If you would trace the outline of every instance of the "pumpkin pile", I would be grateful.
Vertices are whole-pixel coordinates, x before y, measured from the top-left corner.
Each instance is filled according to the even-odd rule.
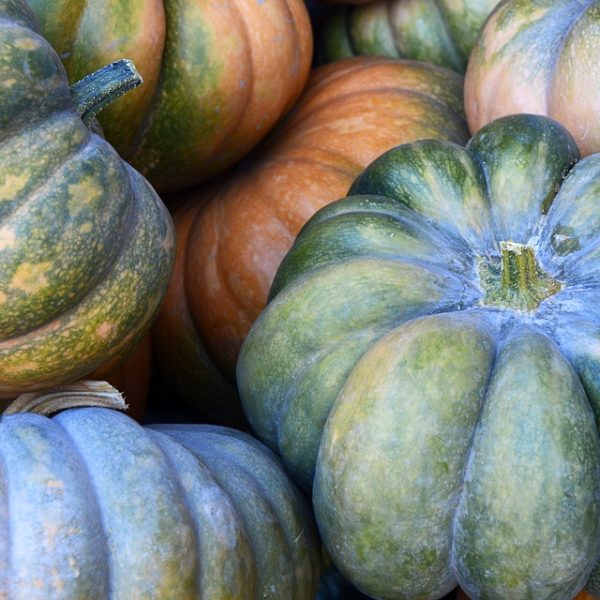
[[[600,0],[143,0],[0,0],[0,451],[0,599],[325,600],[359,598],[390,600],[590,600],[600,592]]]

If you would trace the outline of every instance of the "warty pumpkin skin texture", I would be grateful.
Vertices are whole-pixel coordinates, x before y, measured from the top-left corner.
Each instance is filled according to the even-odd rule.
[[[0,392],[14,392],[39,389],[77,379],[104,363],[126,355],[148,329],[162,299],[173,267],[174,233],[170,215],[148,182],[120,158],[107,142],[87,129],[72,100],[66,76],[57,54],[36,31],[35,18],[25,3],[18,0],[0,0]],[[85,87],[76,88],[81,105],[88,107]]]
[[[501,116],[522,112],[545,115],[560,121],[573,135],[583,156],[600,151],[600,96],[597,91],[600,80],[600,2],[596,0],[543,0],[532,2],[525,0],[510,0],[502,3],[489,18],[471,54],[465,80],[465,108],[470,129],[473,134],[487,123]]]
[[[312,57],[312,32],[303,0],[229,1],[197,0],[31,0],[30,4],[39,18],[44,35],[53,45],[63,60],[71,81],[76,81],[86,74],[124,55],[134,61],[146,83],[136,92],[121,99],[99,116],[107,138],[124,158],[149,179],[160,193],[187,187],[225,169],[246,154],[293,105],[305,84]]]
[[[320,58],[326,62],[356,55],[377,55],[420,60],[449,68],[464,73],[469,55],[477,37],[487,17],[499,1],[497,0],[377,0],[357,6],[341,6],[335,9],[323,27],[318,42]]]
[[[462,114],[462,78],[451,71],[415,62],[371,57],[357,57],[316,68],[298,105],[262,147],[220,183],[194,191],[183,206],[174,213],[178,247],[173,277],[153,332],[158,365],[170,386],[199,407],[214,398],[235,397],[231,383],[239,348],[252,323],[263,307],[276,269],[303,224],[319,208],[345,194],[353,180],[367,164],[384,151],[404,141],[433,137],[463,143],[467,136]]]
[[[52,418],[28,412],[0,418],[1,505],[0,596],[9,600],[70,600],[84,598],[123,600],[270,599],[313,600],[319,575],[319,542],[308,502],[291,482],[274,454],[249,435],[230,429],[198,425],[158,425],[145,428],[120,412],[103,408],[77,408],[64,410]]]
[[[572,599],[588,581],[600,551],[600,439],[593,414],[600,416],[600,210],[600,154],[578,161],[576,142],[560,124],[543,116],[517,115],[489,123],[464,147],[432,139],[401,145],[374,161],[355,181],[347,198],[321,209],[303,229],[278,271],[269,303],[246,338],[238,362],[238,384],[244,409],[255,433],[282,456],[290,474],[307,488],[313,487],[313,505],[325,547],[342,573],[363,592],[381,599],[440,598],[458,583],[473,598]],[[592,593],[599,591],[597,572],[587,585]]]

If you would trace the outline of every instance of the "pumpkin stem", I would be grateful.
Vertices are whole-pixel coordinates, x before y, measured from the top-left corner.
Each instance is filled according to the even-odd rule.
[[[526,311],[534,310],[542,301],[558,292],[562,287],[562,283],[542,271],[537,262],[533,248],[526,245],[504,240],[500,245],[501,252],[500,265],[494,264],[494,261],[487,261],[480,265],[480,275],[485,293],[484,304]]]
[[[115,388],[106,382],[100,381],[84,380],[71,384],[57,387],[47,391],[21,394],[8,406],[2,414],[7,415],[26,412],[35,413],[48,416],[65,409],[94,406],[121,410],[125,410],[129,407],[125,402],[121,393]]]
[[[143,80],[132,61],[127,59],[122,59],[105,66],[81,79],[70,87],[71,95],[75,108],[80,115],[84,123],[89,126],[91,121],[96,114],[119,97],[143,83]]]

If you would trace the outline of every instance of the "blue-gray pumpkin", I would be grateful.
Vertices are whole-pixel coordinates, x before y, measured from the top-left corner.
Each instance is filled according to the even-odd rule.
[[[30,412],[0,416],[0,597],[10,600],[71,600],[82,598],[122,600],[273,599],[313,600],[319,576],[320,547],[309,504],[287,477],[275,455],[251,436],[231,429],[197,425],[160,425],[144,428],[121,412],[97,407],[64,409],[52,418]],[[42,396],[48,407],[74,394],[60,391]],[[99,398],[97,381],[85,395],[84,404]]]
[[[399,146],[374,161],[355,181],[348,197],[321,210],[303,229],[275,277],[270,302],[244,342],[238,365],[238,384],[247,416],[257,435],[280,453],[293,476],[312,492],[316,516],[327,550],[344,575],[367,594],[380,598],[440,598],[458,583],[473,598],[571,599],[588,581],[589,590],[599,590],[594,570],[600,551],[600,440],[595,419],[600,409],[600,154],[579,161],[576,143],[562,126],[545,116],[515,115],[488,124],[464,147],[431,139]]]

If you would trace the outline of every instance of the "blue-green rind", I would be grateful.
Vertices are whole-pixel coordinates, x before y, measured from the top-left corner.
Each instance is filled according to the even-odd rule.
[[[243,406],[251,425],[260,438],[282,455],[284,461],[305,487],[310,487],[321,431],[330,408],[343,382],[361,353],[376,339],[405,320],[427,313],[456,309],[460,305],[473,302],[476,293],[463,278],[441,269],[418,262],[361,257],[330,264],[300,278],[274,298],[267,311],[262,313],[243,344],[237,366],[237,381]],[[328,361],[327,375],[318,363],[326,356]],[[302,457],[302,469],[297,462]],[[279,431],[280,422],[285,426]]]
[[[451,562],[454,513],[462,490],[463,471],[473,429],[476,425],[495,354],[495,332],[492,324],[479,317],[460,314],[443,314],[414,320],[397,328],[381,339],[366,352],[350,374],[333,407],[323,433],[317,464],[313,497],[315,512],[326,548],[344,575],[368,595],[385,599],[437,599],[452,590],[456,584]]]
[[[453,562],[460,584],[470,597],[491,599],[520,598],[524,600],[571,599],[580,591],[597,561],[600,548],[600,471],[600,444],[593,414],[578,377],[558,349],[546,336],[527,328],[514,329],[499,353],[474,438],[467,465],[463,493],[456,515],[454,531]]]
[[[38,415],[23,414],[0,419],[0,558],[0,596],[14,600],[82,600],[90,598],[106,598],[108,594],[108,545],[92,484],[86,468],[66,432],[56,423]],[[45,509],[40,510],[41,501]]]

